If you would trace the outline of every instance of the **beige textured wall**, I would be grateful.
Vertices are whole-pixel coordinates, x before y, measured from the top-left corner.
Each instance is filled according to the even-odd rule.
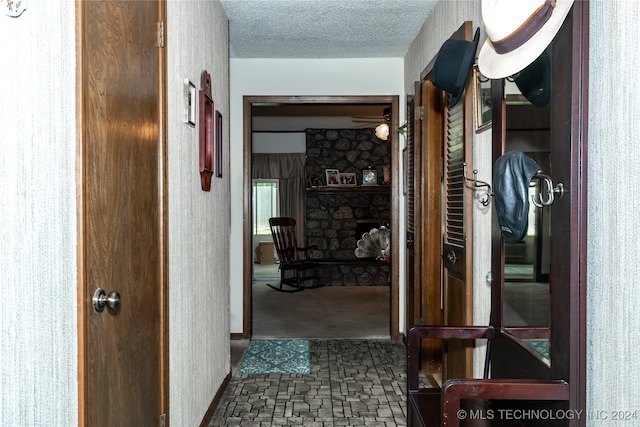
[[[424,25],[405,56],[404,86],[407,94],[414,94],[414,82],[420,80],[421,74],[436,55],[444,41],[466,21],[472,21],[474,31],[478,26],[482,27],[479,1],[455,1],[443,0],[438,3]],[[485,279],[490,266],[491,207],[485,207],[474,201],[474,248],[474,293],[473,297],[474,311],[473,323],[477,325],[488,324],[490,311],[490,289]],[[478,170],[478,178],[490,183],[492,175],[491,154],[491,130],[486,130],[478,134],[474,134],[473,153],[474,168]],[[485,357],[485,346],[479,343],[474,352],[474,376],[481,376]],[[485,37],[481,32],[481,43]]]
[[[617,423],[612,420],[612,411],[639,411],[640,359],[637,354],[640,346],[640,292],[638,281],[640,274],[640,202],[635,181],[640,155],[638,128],[640,121],[640,102],[635,86],[640,64],[640,37],[638,33],[640,10],[635,1],[617,0],[613,1],[591,0],[590,5],[589,141],[588,182],[589,187],[588,244],[587,272],[588,276],[587,333],[587,409],[592,417],[586,425],[638,425],[638,419]],[[594,418],[600,411],[609,418],[605,421],[599,421]]]
[[[229,186],[228,139],[229,120],[228,25],[226,16],[218,0],[208,1],[167,2],[168,104],[168,127],[169,275],[170,375],[170,423],[175,426],[198,426],[208,407],[230,369],[229,284],[229,235],[230,221]],[[223,178],[212,178],[211,192],[203,192],[200,185],[199,164],[199,134],[197,129],[182,123],[183,94],[183,79],[188,78],[200,89],[200,77],[203,70],[210,72],[212,83],[212,93],[216,109],[222,113],[224,124],[224,155]]]
[[[466,21],[472,21],[474,32],[476,27],[481,26],[480,44],[485,38],[481,18],[480,1],[474,0],[441,0],[436,6],[425,22],[420,32],[412,43],[405,57],[405,64],[404,81],[406,93],[412,94],[414,89],[414,82],[420,79],[420,74],[435,56],[443,43],[453,33]]]
[[[77,425],[78,398],[77,391],[77,350],[75,152],[75,2],[30,2],[26,11],[20,17],[12,18],[0,13],[0,56],[2,63],[0,87],[0,294],[2,301],[0,312],[0,426]]]

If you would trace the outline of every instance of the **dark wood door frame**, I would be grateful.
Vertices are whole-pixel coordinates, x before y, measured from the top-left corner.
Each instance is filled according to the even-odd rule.
[[[553,50],[553,64],[563,64],[553,69],[553,81],[563,83],[555,85],[552,94],[553,113],[551,121],[552,169],[555,181],[564,183],[564,197],[556,203],[556,209],[564,209],[565,215],[555,215],[556,228],[565,232],[562,238],[553,242],[554,271],[550,274],[551,298],[551,366],[540,370],[527,356],[518,358],[509,355],[503,359],[516,361],[511,371],[505,370],[504,375],[516,375],[527,369],[538,377],[545,377],[566,380],[569,384],[569,399],[568,408],[586,410],[586,332],[586,307],[587,277],[586,273],[587,231],[588,90],[589,1],[580,1],[573,4],[573,8],[555,39]],[[504,243],[497,227],[492,227],[492,324],[496,329],[504,327],[500,314],[503,306],[503,295]],[[493,137],[493,163],[505,150],[505,140],[506,116],[504,104],[504,86],[494,81],[491,88],[494,108],[492,117]],[[586,417],[568,421],[569,426],[583,426],[586,422]],[[570,259],[566,262],[560,257],[554,257],[554,253],[563,253]],[[516,340],[507,340],[507,344],[513,348],[522,348],[511,343]],[[494,363],[502,369],[508,363]],[[496,362],[495,351],[492,355],[492,363]],[[494,224],[498,221],[493,210]],[[556,159],[569,160],[561,163]]]
[[[243,257],[245,261],[243,268],[243,338],[247,339],[251,338],[252,330],[252,290],[251,286],[252,266],[250,261],[252,257],[252,236],[251,232],[252,202],[251,170],[252,150],[252,108],[253,103],[308,104],[391,104],[391,129],[396,130],[399,125],[399,95],[383,95],[380,96],[243,96]],[[399,174],[399,135],[393,130],[390,134],[391,154],[391,226],[392,246],[391,261],[390,332],[391,338],[397,340],[402,338],[399,332],[399,275],[398,271],[400,246],[399,241],[399,212],[401,189],[401,178]]]

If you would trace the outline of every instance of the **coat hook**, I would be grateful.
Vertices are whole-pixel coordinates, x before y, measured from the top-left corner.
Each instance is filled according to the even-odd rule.
[[[533,195],[531,195],[531,200],[534,205],[541,208],[552,205],[556,195],[561,198],[564,196],[564,187],[562,183],[558,183],[555,187],[550,176],[540,172],[533,176],[541,180],[540,188],[540,192],[537,198]],[[546,201],[544,196],[546,192]],[[546,190],[544,189],[546,184]]]
[[[493,196],[491,185],[484,181],[478,180],[477,177],[478,172],[475,168],[472,172],[473,174],[473,178],[468,178],[466,175],[466,167],[467,165],[465,161],[463,164],[463,178],[465,182],[470,181],[472,182],[472,189],[474,192],[478,189],[483,188],[487,188],[482,195],[477,193],[476,198],[484,207],[489,205],[491,201],[491,197]]]

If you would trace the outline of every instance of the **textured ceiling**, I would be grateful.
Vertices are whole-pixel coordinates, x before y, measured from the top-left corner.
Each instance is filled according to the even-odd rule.
[[[348,58],[403,57],[431,11],[437,0],[220,0],[229,18],[230,56],[238,58]]]

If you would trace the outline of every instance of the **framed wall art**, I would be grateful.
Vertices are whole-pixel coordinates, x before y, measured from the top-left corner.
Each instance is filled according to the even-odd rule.
[[[491,99],[491,80],[483,76],[476,65],[473,70],[473,79],[476,116],[476,133],[482,131],[491,127],[492,106]]]

